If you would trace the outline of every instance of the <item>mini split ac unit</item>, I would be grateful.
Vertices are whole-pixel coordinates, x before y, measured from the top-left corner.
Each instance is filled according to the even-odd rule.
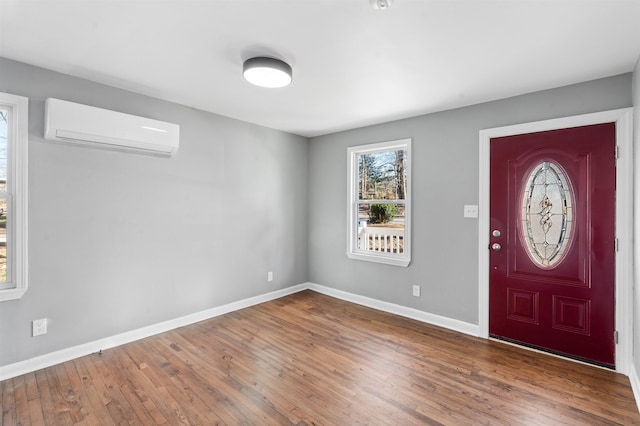
[[[45,126],[44,135],[46,139],[106,149],[135,152],[144,154],[162,156],[172,156],[179,148],[179,125],[80,104],[52,98],[47,98],[45,105]]]

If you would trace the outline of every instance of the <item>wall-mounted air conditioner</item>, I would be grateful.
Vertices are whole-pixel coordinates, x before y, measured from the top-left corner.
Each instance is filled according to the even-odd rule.
[[[47,98],[45,105],[45,121],[44,138],[51,140],[65,142],[106,149],[137,152],[150,155],[171,156],[179,149],[179,125],[113,111],[52,98]]]

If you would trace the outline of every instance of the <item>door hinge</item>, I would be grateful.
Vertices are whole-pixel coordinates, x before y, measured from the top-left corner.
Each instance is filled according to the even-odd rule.
[[[619,334],[617,330],[615,331],[614,332],[614,338],[615,344],[618,344],[619,342]]]
[[[617,252],[619,251],[619,242],[618,238],[615,238],[614,241],[614,251]]]
[[[615,151],[614,156],[615,154],[615,158],[617,161],[620,157],[620,147],[616,145],[615,147]]]

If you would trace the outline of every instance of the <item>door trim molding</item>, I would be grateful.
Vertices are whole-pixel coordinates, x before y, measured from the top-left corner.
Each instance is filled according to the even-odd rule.
[[[633,199],[633,149],[632,116],[633,108],[620,109],[548,120],[480,130],[479,135],[479,224],[478,229],[479,307],[478,311],[479,337],[489,338],[489,255],[490,211],[489,207],[490,183],[490,138],[612,122],[616,122],[616,144],[620,150],[620,155],[616,165],[616,236],[618,240],[618,250],[615,263],[616,270],[615,287],[615,325],[619,337],[615,355],[616,371],[629,376],[632,354],[632,322],[633,318],[632,303],[632,281],[633,265],[632,261]]]

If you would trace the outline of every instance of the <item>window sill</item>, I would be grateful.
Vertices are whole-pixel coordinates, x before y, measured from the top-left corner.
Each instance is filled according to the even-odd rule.
[[[403,258],[391,257],[378,254],[352,253],[347,253],[347,255],[350,259],[367,261],[370,262],[386,264],[396,266],[404,267],[408,267],[411,261],[411,260],[407,258]]]
[[[26,288],[20,288],[18,289],[8,289],[0,290],[0,302],[20,299],[26,292]]]

